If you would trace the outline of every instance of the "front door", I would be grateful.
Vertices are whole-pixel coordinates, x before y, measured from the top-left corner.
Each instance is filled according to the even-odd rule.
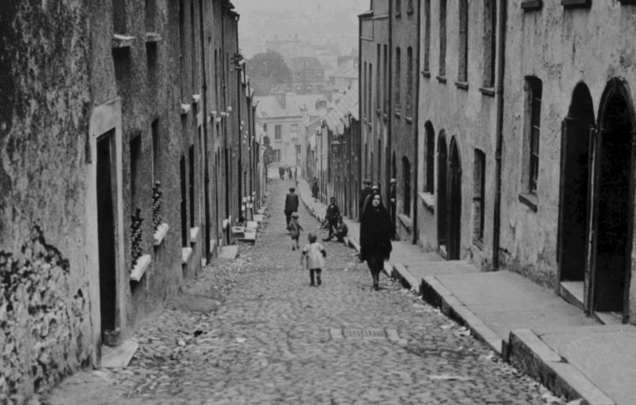
[[[461,191],[461,163],[457,146],[454,138],[451,143],[450,157],[448,198],[449,205],[448,214],[448,223],[447,227],[448,231],[447,260],[459,260],[461,249],[461,204],[462,200]]]

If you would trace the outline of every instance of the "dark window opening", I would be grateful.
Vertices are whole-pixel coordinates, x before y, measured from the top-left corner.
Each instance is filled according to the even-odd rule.
[[[430,5],[430,0],[425,0],[424,7],[425,30],[424,47],[424,54],[423,69],[426,73],[430,71],[430,54],[431,32]]]
[[[157,44],[154,42],[147,42],[146,45],[147,69],[147,79],[148,87],[151,93],[154,94],[157,84],[157,69],[158,63]]]
[[[497,13],[496,4],[496,0],[485,0],[484,3],[484,55],[484,73],[483,86],[489,88],[494,87],[495,79],[496,37],[497,39],[496,26]]]
[[[467,82],[468,66],[468,0],[459,0],[459,67],[458,82]]]
[[[180,180],[181,200],[180,209],[181,217],[181,231],[182,247],[189,247],[188,238],[187,213],[187,190],[186,165],[185,156],[182,156],[180,160]]]
[[[439,57],[439,77],[445,77],[446,75],[446,36],[446,9],[446,0],[440,0],[439,21],[439,30],[440,28],[439,37],[440,44]]]
[[[155,21],[156,9],[155,0],[145,0],[145,26],[146,32],[155,32]]]
[[[114,34],[126,34],[126,11],[125,0],[113,0],[112,7],[113,14]]]
[[[431,124],[427,122],[426,129],[426,179],[424,191],[429,193],[434,194],[434,174],[435,152],[435,134]]]
[[[483,151],[475,149],[474,159],[473,180],[473,241],[478,242],[483,241],[484,231],[484,219],[485,179],[486,162],[485,155]]]
[[[411,166],[408,158],[405,155],[402,160],[403,192],[404,199],[403,204],[403,211],[406,216],[410,216],[411,212]]]
[[[195,161],[194,144],[189,147],[189,202],[190,213],[189,211],[190,223],[191,228],[195,227]]]
[[[413,51],[412,47],[408,47],[407,52],[407,82],[406,117],[412,117],[413,95],[414,90],[413,69]]]
[[[401,50],[398,46],[396,49],[395,70],[395,113],[399,113],[401,109],[401,96],[400,92],[401,74]]]
[[[152,138],[152,156],[153,160],[152,165],[153,180],[153,184],[158,181],[160,181],[160,176],[159,172],[160,164],[160,155],[161,157],[159,130],[159,120],[154,120],[151,126]]]
[[[535,194],[537,190],[537,183],[539,171],[539,154],[540,136],[541,114],[542,86],[542,81],[535,77],[526,77],[527,107],[527,115],[529,119],[529,127],[527,131],[528,143],[528,162],[529,166],[528,175],[528,191]]]

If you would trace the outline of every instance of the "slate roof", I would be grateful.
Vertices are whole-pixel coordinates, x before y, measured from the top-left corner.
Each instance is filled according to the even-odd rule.
[[[359,102],[358,85],[353,85],[334,107],[332,111],[324,117],[326,124],[330,130],[337,134],[344,134],[345,124],[346,122],[348,124],[347,114],[351,113],[353,119],[359,120],[359,111],[358,104]]]
[[[272,95],[255,97],[254,100],[259,102],[256,112],[257,117],[265,119],[270,118],[279,118],[298,117],[302,116],[301,108],[306,110],[309,116],[323,116],[327,110],[325,109],[316,110],[316,102],[326,100],[325,96],[321,95],[302,95],[290,94],[293,99],[284,109],[280,104],[276,96]],[[327,102],[328,108],[331,103]],[[289,101],[289,97],[286,99]]]
[[[358,78],[358,68],[354,66],[353,60],[344,64],[333,73],[332,72],[331,77],[340,78]]]
[[[291,71],[314,70],[325,70],[317,57],[296,57],[298,58],[293,58],[289,60],[288,65]]]

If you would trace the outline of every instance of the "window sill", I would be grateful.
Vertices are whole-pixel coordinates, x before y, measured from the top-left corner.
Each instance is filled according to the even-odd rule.
[[[191,110],[191,104],[181,104],[180,109],[181,115],[187,115]]]
[[[397,216],[400,220],[400,221],[408,231],[409,232],[413,231],[412,230],[412,223],[410,218],[402,214],[398,214]]]
[[[112,39],[112,48],[130,48],[133,44],[135,37],[125,35],[115,34],[114,35]]]
[[[419,198],[421,199],[425,207],[431,211],[432,212],[434,212],[435,206],[435,198],[434,194],[427,192],[422,192],[418,193]]]
[[[396,18],[401,17],[401,12],[396,12],[395,16]]]
[[[591,0],[561,0],[561,4],[564,8],[568,9],[579,8],[590,8],[591,6]]]
[[[154,246],[160,246],[167,233],[169,229],[169,225],[167,223],[163,223],[159,225],[157,229],[153,235],[154,242]]]
[[[521,4],[521,8],[526,11],[539,10],[542,8],[543,4],[542,0],[523,0]]]
[[[130,279],[133,281],[139,282],[145,273],[149,266],[152,260],[150,255],[143,255],[138,259],[136,264],[130,274]]]
[[[440,83],[446,84],[447,82],[446,77],[444,76],[438,76],[440,75],[436,76],[437,81]]]
[[[459,81],[455,82],[456,87],[463,90],[468,90],[469,86],[467,82],[464,82]]]
[[[413,118],[411,117],[405,117],[405,120],[408,124],[412,124],[413,120]]]
[[[185,247],[183,248],[182,249],[182,263],[183,265],[187,265],[189,262],[193,252],[193,249],[189,247]]]
[[[538,199],[535,193],[523,193],[519,194],[519,201],[524,204],[528,206],[532,211],[537,212],[538,200]]]
[[[199,227],[195,227],[190,229],[190,241],[192,244],[197,243],[199,234]]]
[[[430,78],[431,76],[430,71],[426,71],[425,70],[421,71],[422,76],[426,78]]]
[[[194,94],[192,97],[192,104],[198,104],[200,101],[201,97],[202,96],[198,94]]]
[[[480,87],[479,91],[484,95],[491,97],[494,97],[496,93],[495,90],[495,88],[491,87]]]
[[[396,118],[401,118],[401,113],[396,111],[395,114],[394,112]]]
[[[146,42],[149,43],[156,43],[162,41],[162,38],[160,34],[151,32],[147,32],[149,33],[146,33]]]
[[[413,14],[414,13],[414,9],[410,9],[405,13],[409,14]]]

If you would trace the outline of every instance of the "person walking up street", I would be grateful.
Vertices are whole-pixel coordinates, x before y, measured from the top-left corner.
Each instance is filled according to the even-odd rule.
[[[318,199],[319,188],[317,178],[316,180],[315,178],[314,183],[312,186],[312,195],[315,201]]]
[[[397,211],[396,208],[397,202],[396,179],[392,178],[390,181],[390,204],[389,211],[391,220],[393,225],[392,230],[393,228],[393,238],[395,237],[396,221],[396,215]]]
[[[294,169],[294,179],[297,179],[297,172],[298,170],[296,166]]]
[[[279,176],[281,180],[284,179],[284,168],[281,166],[279,166]]]
[[[288,173],[289,179],[292,179],[292,171],[291,167],[288,167]]]
[[[336,227],[338,222],[338,218],[340,215],[340,211],[338,206],[337,206],[335,197],[331,197],[330,201],[331,201],[330,205],[327,207],[326,216],[325,218],[328,223],[329,227],[329,234],[327,238],[323,239],[323,241],[329,241],[334,236]]]
[[[295,188],[293,187],[289,189],[290,192],[286,195],[285,206],[284,211],[286,216],[287,228],[289,231],[290,220],[291,222],[291,217],[293,213],[298,211],[299,203],[299,199],[297,194],[295,194]]]
[[[321,285],[321,272],[325,265],[326,250],[324,248],[320,243],[317,243],[317,237],[312,231],[308,235],[309,243],[303,249],[301,257],[301,265],[303,265],[306,260],[306,268],[310,270],[310,286]]]
[[[361,248],[360,255],[360,259],[366,261],[371,273],[373,281],[373,288],[379,291],[379,275],[384,266],[384,261],[389,260],[392,249],[391,239],[392,227],[390,218],[386,209],[382,204],[380,193],[374,193],[371,198],[371,205],[363,213],[360,230],[360,242]]]
[[[299,214],[296,212],[294,212],[289,226],[290,233],[292,241],[292,250],[299,249],[299,241],[300,233],[303,229],[301,225],[298,222]]]
[[[363,182],[364,186],[362,190],[360,191],[359,200],[359,211],[358,216],[360,222],[362,217],[365,202],[368,195],[372,193],[371,184],[371,182],[367,179],[366,178]]]

